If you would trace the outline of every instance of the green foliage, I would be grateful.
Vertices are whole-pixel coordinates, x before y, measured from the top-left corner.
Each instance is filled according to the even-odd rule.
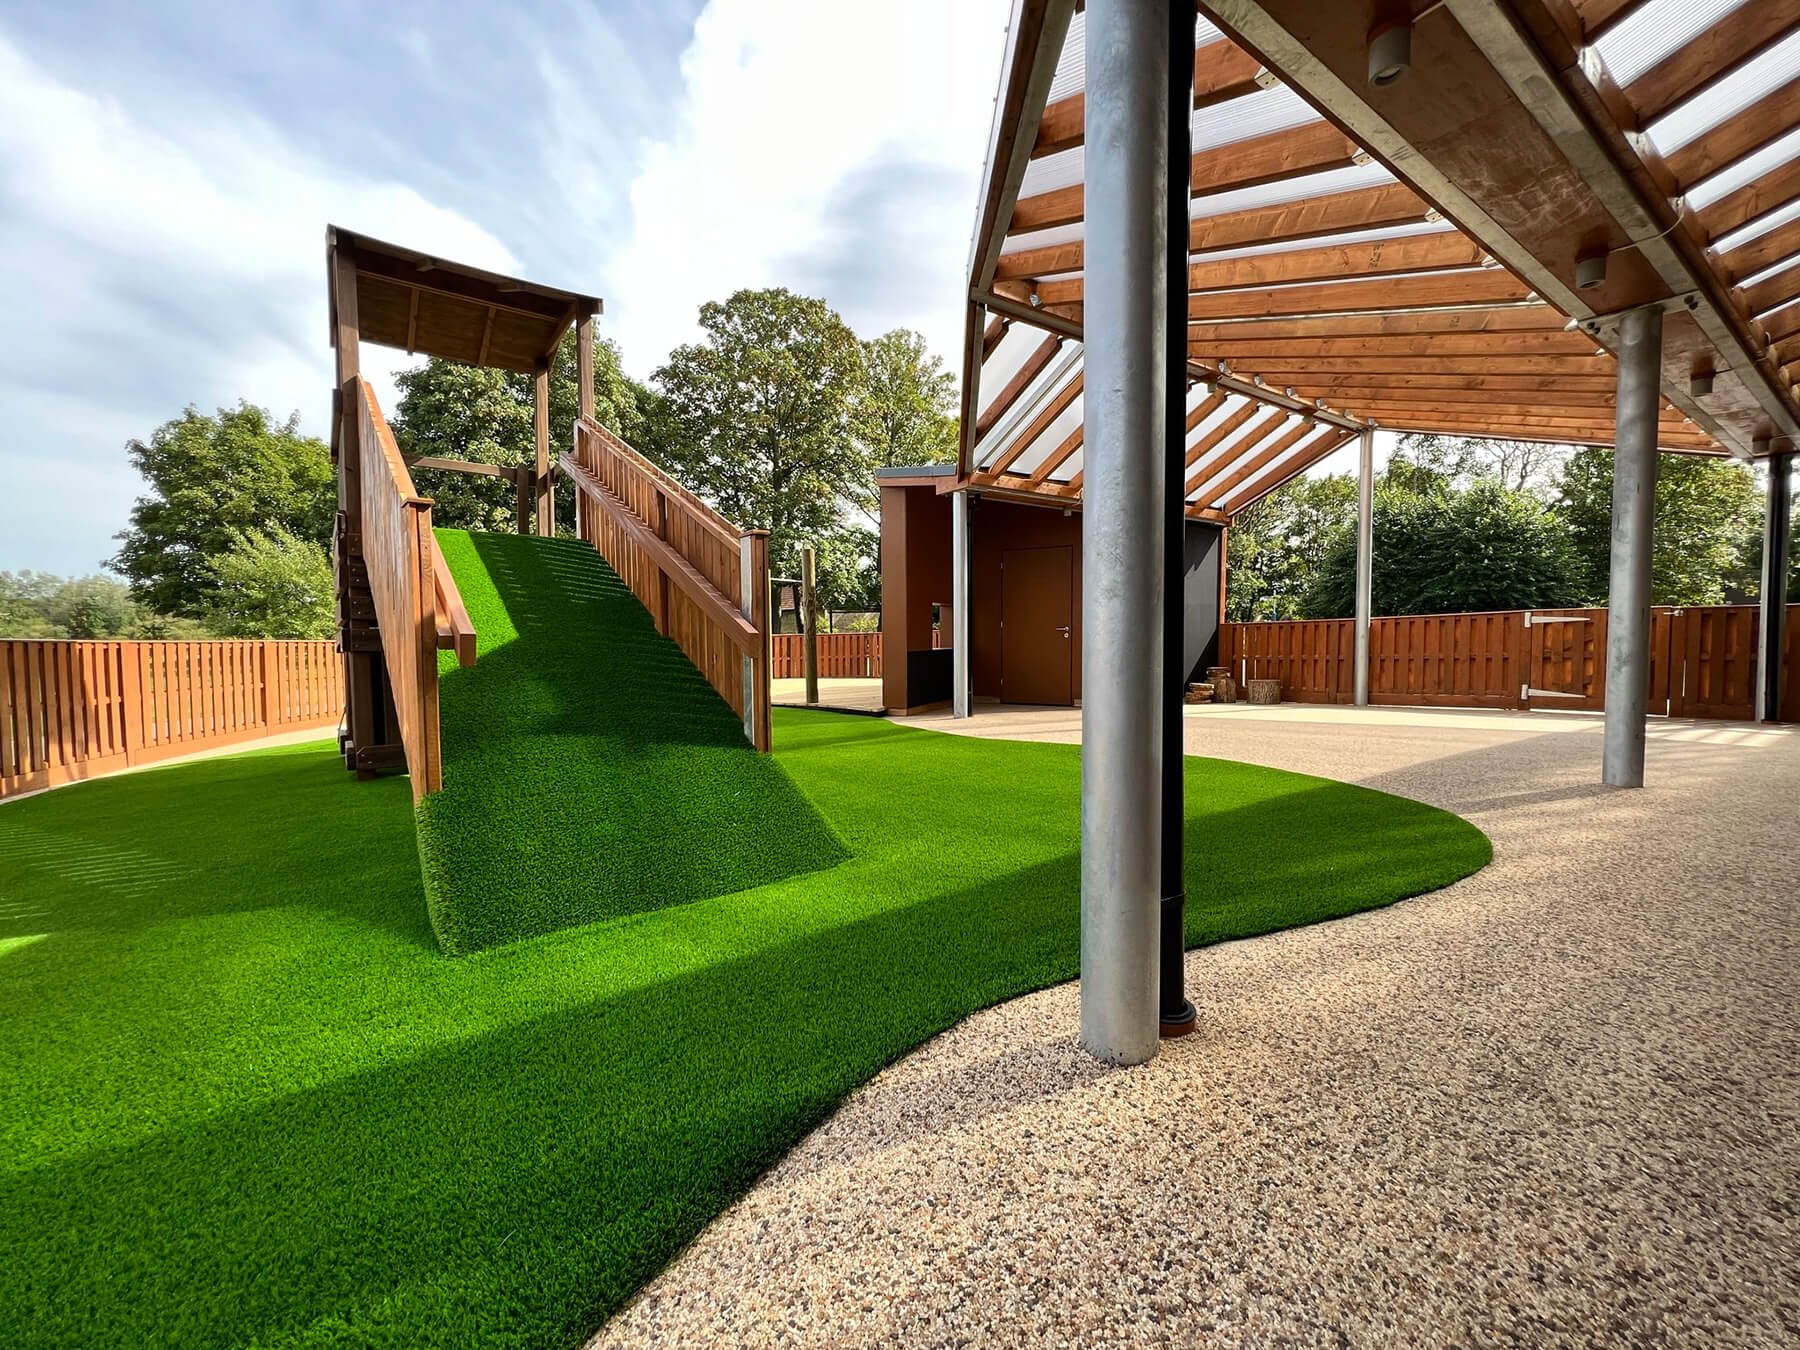
[[[816,541],[816,586],[821,610],[880,610],[881,584],[878,560],[878,537],[874,531],[856,525],[846,525]]]
[[[213,633],[227,637],[299,639],[323,639],[336,632],[333,564],[325,549],[311,540],[301,539],[279,527],[239,532],[229,549],[210,563],[217,590],[206,620]]]
[[[1227,613],[1228,621],[1299,617],[1301,598],[1312,588],[1320,558],[1319,541],[1347,522],[1354,526],[1357,487],[1352,476],[1335,475],[1321,478],[1298,477],[1239,513],[1228,534]]]
[[[982,1007],[1077,975],[1079,748],[943,736],[872,719],[777,710],[778,766],[851,851],[840,866],[711,900],[643,912],[466,960],[445,960],[426,927],[407,782],[354,783],[329,744],[217,759],[99,780],[0,807],[0,895],[28,900],[0,908],[0,1270],[0,1326],[17,1346],[525,1348],[578,1345],[842,1098],[899,1056]],[[1197,946],[1364,910],[1455,881],[1488,861],[1488,841],[1468,823],[1424,805],[1349,785],[1228,762],[1188,759],[1187,942]],[[574,831],[578,793],[560,790],[505,805],[521,833]],[[768,851],[791,847],[788,820],[773,814],[756,822]],[[642,738],[619,745],[611,778],[631,780]],[[577,833],[567,855],[585,868],[606,860]],[[497,881],[498,902],[535,859]]]
[[[1570,452],[1567,447],[1541,443],[1411,432],[1400,435],[1383,476],[1388,482],[1422,493],[1439,490],[1468,488],[1480,482],[1493,482],[1513,492],[1527,492],[1547,498],[1554,494],[1556,473]]]
[[[1652,552],[1652,598],[1657,605],[1714,604],[1727,602],[1729,590],[1751,595],[1758,589],[1757,564],[1760,554],[1761,497],[1751,472],[1743,465],[1725,459],[1664,453],[1659,460]],[[1578,560],[1580,591],[1589,603],[1604,604],[1609,590],[1614,453],[1606,447],[1587,447],[1572,454],[1560,476],[1557,511]]]
[[[575,925],[745,889],[840,861],[844,849],[775,762],[751,748],[738,718],[672,640],[657,634],[645,609],[592,548],[575,540],[439,531],[440,543],[478,633],[479,660],[467,669],[443,653],[440,699],[445,789],[419,804],[419,843],[434,927],[446,951],[460,954]],[[779,822],[780,846],[770,837],[771,822]]]
[[[653,377],[665,400],[659,449],[670,470],[739,526],[768,528],[772,574],[791,577],[799,575],[799,549],[836,531],[843,505],[868,499],[869,463],[856,438],[856,415],[867,372],[863,346],[840,317],[823,302],[778,288],[737,292],[723,303],[709,302],[699,310],[704,341],[677,348]]]
[[[91,639],[186,637],[205,636],[205,630],[198,622],[161,617],[133,600],[125,583],[101,573],[75,579],[26,570],[17,573],[0,572],[0,638]]]
[[[325,548],[330,546],[336,509],[335,486],[327,445],[298,433],[298,414],[279,424],[264,409],[244,403],[206,417],[192,407],[156,430],[148,441],[128,442],[129,458],[150,483],[151,495],[138,499],[117,555],[108,563],[129,580],[132,597],[156,613],[202,620],[214,607],[218,582],[211,563],[232,548],[242,531],[280,529]]]
[[[390,421],[398,446],[406,456],[445,458],[514,467],[535,465],[535,379],[530,374],[469,366],[432,357],[423,367],[395,373],[400,399]],[[515,527],[515,490],[511,481],[444,470],[414,469],[414,479],[421,493],[434,498],[433,523],[448,528],[512,531]],[[598,421],[641,449],[649,393],[623,374],[614,343],[595,341],[595,413]],[[573,330],[564,337],[550,369],[549,394],[550,451],[552,460],[572,446],[572,426],[579,412],[576,339]],[[558,487],[558,515],[566,522],[573,518],[572,488],[564,483]]]
[[[1570,605],[1580,603],[1579,567],[1563,530],[1543,504],[1529,494],[1512,491],[1493,481],[1481,481],[1466,490],[1418,492],[1385,481],[1376,488],[1373,519],[1372,605],[1376,615],[1443,613]],[[1306,617],[1348,617],[1353,613],[1356,544],[1354,522],[1338,526],[1326,540],[1318,570],[1299,608]]]
[[[897,329],[863,344],[867,380],[855,404],[855,433],[871,468],[936,464],[953,461],[957,449],[956,380],[938,356],[928,351],[923,336],[911,330]]]

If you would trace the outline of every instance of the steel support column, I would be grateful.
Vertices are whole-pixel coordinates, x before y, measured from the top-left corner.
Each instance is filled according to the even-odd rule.
[[[1101,1061],[1141,1064],[1157,1051],[1161,815],[1164,517],[1164,412],[1166,341],[1167,131],[1169,0],[1091,0],[1087,7],[1086,172],[1086,363],[1082,621],[1081,934],[1081,1044]]]
[[[1782,703],[1784,627],[1791,541],[1792,485],[1793,452],[1770,455],[1766,462],[1769,475],[1763,542],[1763,561],[1760,593],[1756,715],[1759,721],[1776,722],[1784,717]],[[1798,710],[1786,709],[1785,714],[1791,717]]]
[[[951,498],[952,518],[952,675],[952,714],[954,718],[968,718],[972,710],[972,654],[969,636],[971,559],[970,543],[972,496],[967,490],[954,493]]]
[[[1358,502],[1354,607],[1354,643],[1353,702],[1355,706],[1368,706],[1370,690],[1370,629],[1372,614],[1372,536],[1373,448],[1374,432],[1372,428],[1362,433],[1359,442],[1358,475]]]
[[[1658,461],[1657,433],[1660,392],[1663,316],[1660,307],[1648,306],[1625,313],[1621,321],[1618,355],[1613,503],[1603,753],[1603,782],[1616,787],[1642,787],[1644,779],[1646,714],[1648,697],[1652,540]]]
[[[1186,554],[1185,478],[1186,470],[1188,237],[1185,228],[1167,228],[1165,318],[1163,698],[1161,848],[1161,970],[1159,1007],[1160,1035],[1182,1036],[1194,1029],[1198,1013],[1185,994],[1185,858],[1184,707],[1188,675],[1185,626]],[[1192,3],[1169,4],[1168,55],[1167,164],[1186,165],[1190,159],[1196,13]],[[1167,173],[1167,217],[1169,222],[1185,222],[1190,215],[1191,174]]]

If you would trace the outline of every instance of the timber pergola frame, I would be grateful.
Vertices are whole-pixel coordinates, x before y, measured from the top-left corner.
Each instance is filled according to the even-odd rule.
[[[1323,7],[1304,0],[1198,0],[1189,183],[1187,515],[1223,523],[1370,427],[1576,444],[1613,442],[1618,313],[1653,302],[1666,310],[1657,441],[1662,450],[1756,457],[1792,449],[1800,413],[1800,0],[1695,0],[1683,9],[1723,9],[1716,22],[1667,52],[1656,46],[1671,0],[1363,0]],[[970,263],[958,488],[1080,506],[1083,420],[1085,14],[1075,0],[1017,0],[1010,26]],[[1412,71],[1389,89],[1366,84],[1367,35],[1375,23],[1418,17]],[[1576,286],[1577,260],[1607,253],[1606,279],[1589,290]],[[1609,62],[1630,76],[1615,86]]]
[[[382,640],[364,547],[362,460],[364,452],[361,401],[372,398],[361,381],[360,348],[365,341],[425,356],[534,375],[535,463],[529,466],[503,466],[461,459],[411,457],[404,466],[503,477],[514,482],[518,531],[531,533],[534,501],[537,533],[554,535],[554,471],[549,452],[549,371],[569,326],[576,326],[581,413],[593,413],[593,325],[601,300],[459,264],[329,225],[326,232],[327,288],[331,344],[335,354],[331,446],[339,503],[334,549],[339,641],[346,661],[346,727],[340,739],[348,767],[363,775],[405,763],[394,693],[388,687]]]

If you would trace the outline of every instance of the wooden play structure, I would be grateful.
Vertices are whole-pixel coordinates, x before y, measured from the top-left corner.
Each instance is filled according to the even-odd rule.
[[[345,724],[339,738],[347,767],[361,776],[403,767],[411,773],[415,800],[443,786],[438,704],[439,650],[453,651],[462,666],[476,660],[476,635],[433,535],[432,500],[417,493],[410,470],[420,468],[500,477],[514,483],[517,530],[553,538],[555,480],[566,473],[577,491],[576,533],[601,553],[744,722],[746,735],[759,750],[769,748],[767,535],[735,528],[595,420],[593,326],[600,299],[476,269],[332,227],[327,229],[327,275],[335,369],[332,451],[340,497],[335,546],[340,645],[344,660]],[[364,341],[467,364],[533,375],[535,462],[521,467],[438,457],[403,458],[359,366]],[[579,408],[570,454],[551,458],[550,368],[571,325],[577,333]]]

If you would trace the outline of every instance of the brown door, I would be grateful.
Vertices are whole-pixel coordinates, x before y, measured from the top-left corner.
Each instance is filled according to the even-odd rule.
[[[1070,705],[1072,701],[1073,558],[1070,546],[1004,550],[1002,561],[1002,699],[1009,703]]]

